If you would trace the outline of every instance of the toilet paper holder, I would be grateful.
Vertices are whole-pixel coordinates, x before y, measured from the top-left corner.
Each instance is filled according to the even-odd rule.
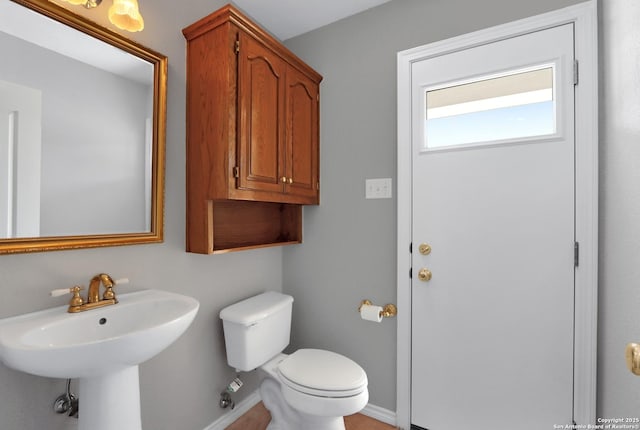
[[[380,316],[384,318],[395,317],[397,314],[397,307],[393,304],[387,304],[382,307],[382,309],[380,312]],[[358,308],[358,311],[360,314],[362,306],[367,305],[371,306],[372,305],[373,305],[371,301],[367,299],[363,300]]]

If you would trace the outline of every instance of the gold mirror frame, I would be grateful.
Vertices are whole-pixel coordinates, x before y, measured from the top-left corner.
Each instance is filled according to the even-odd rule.
[[[47,0],[10,0],[12,1],[124,51],[149,62],[154,69],[153,128],[151,227],[149,232],[114,234],[0,239],[0,254],[35,252],[56,250],[163,242],[164,232],[164,179],[166,112],[166,86],[168,62],[167,57],[145,47],[66,9]]]

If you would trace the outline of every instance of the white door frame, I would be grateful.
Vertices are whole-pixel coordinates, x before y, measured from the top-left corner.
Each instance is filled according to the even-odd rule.
[[[397,391],[396,405],[397,424],[400,429],[409,430],[411,425],[411,282],[409,275],[411,264],[410,246],[412,238],[412,210],[411,73],[412,63],[479,45],[567,23],[575,23],[575,57],[579,65],[579,82],[575,89],[576,193],[576,240],[579,244],[579,264],[575,273],[575,323],[574,418],[577,424],[595,424],[596,412],[597,309],[598,231],[598,117],[597,0],[591,0],[573,6],[400,52],[397,58],[398,94],[397,179],[398,217],[397,230],[397,301],[399,309],[397,323]]]

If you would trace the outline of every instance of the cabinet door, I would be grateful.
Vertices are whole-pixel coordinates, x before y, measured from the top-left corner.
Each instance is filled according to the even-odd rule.
[[[240,32],[238,67],[238,110],[239,120],[237,133],[238,145],[237,164],[239,169],[236,187],[243,190],[264,191],[282,193],[284,186],[284,116],[284,104],[286,65],[279,57],[256,40]],[[247,198],[257,198],[252,195],[246,195]]]
[[[286,167],[286,184],[285,191],[292,196],[296,196],[295,203],[317,204],[319,193],[319,115],[318,111],[319,99],[319,85],[293,67],[289,67],[287,71],[286,88],[286,137],[287,150]]]

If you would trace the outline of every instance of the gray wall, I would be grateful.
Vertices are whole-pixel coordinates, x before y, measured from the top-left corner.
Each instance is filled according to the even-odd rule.
[[[600,5],[600,207],[599,352],[598,405],[600,417],[638,417],[640,413],[640,379],[628,372],[624,364],[624,349],[627,342],[640,342],[640,291],[638,280],[640,276],[640,175],[640,80],[640,30],[638,26],[640,15],[640,3],[635,0],[602,0]]]
[[[141,367],[143,426],[155,430],[201,430],[222,414],[217,407],[217,394],[234,375],[224,362],[224,349],[217,313],[224,305],[265,289],[283,289],[295,296],[293,346],[327,347],[357,359],[370,374],[371,403],[395,411],[395,321],[378,324],[361,322],[355,310],[360,300],[367,297],[378,303],[395,302],[395,200],[363,200],[365,177],[395,177],[396,101],[396,51],[575,3],[576,1],[487,0],[481,3],[469,0],[398,0],[287,42],[291,48],[323,74],[321,113],[322,206],[305,208],[305,234],[304,245],[210,257],[184,253],[184,102],[185,92],[184,43],[180,29],[222,5],[223,1],[192,0],[187,8],[178,8],[169,0],[142,3],[147,28],[141,33],[128,36],[170,56],[167,142],[166,237],[165,244],[0,257],[0,284],[3,288],[0,318],[63,303],[64,299],[49,299],[47,290],[84,282],[101,270],[132,278],[131,288],[156,287],[191,295],[201,300],[202,308],[193,326],[175,345]],[[601,190],[599,415],[603,417],[637,417],[640,400],[640,381],[625,370],[623,358],[624,343],[640,339],[640,318],[635,305],[640,302],[640,289],[636,288],[640,255],[640,198],[637,193],[640,127],[640,109],[639,6],[635,0],[605,0],[601,12]],[[50,413],[51,400],[64,388],[64,381],[27,376],[0,366],[0,426],[3,430],[64,429],[65,420]],[[255,388],[255,380],[249,380],[243,395]]]

